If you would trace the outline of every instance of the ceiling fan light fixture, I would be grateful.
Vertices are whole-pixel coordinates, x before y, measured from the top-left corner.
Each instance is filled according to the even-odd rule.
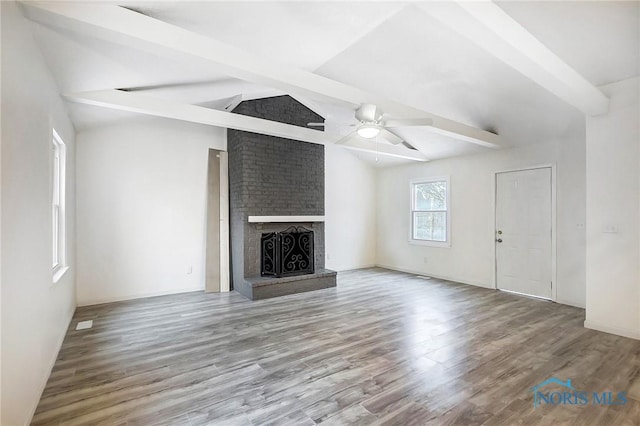
[[[359,136],[369,139],[374,138],[380,133],[380,127],[374,124],[364,124],[359,127],[358,126],[357,132]]]

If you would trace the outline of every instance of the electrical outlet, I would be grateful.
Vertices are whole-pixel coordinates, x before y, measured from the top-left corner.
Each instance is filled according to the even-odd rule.
[[[326,253],[326,260],[331,260],[331,255],[328,253]]]
[[[187,275],[192,274],[193,270],[193,267],[191,266],[190,265],[187,269],[187,274],[189,274]]]

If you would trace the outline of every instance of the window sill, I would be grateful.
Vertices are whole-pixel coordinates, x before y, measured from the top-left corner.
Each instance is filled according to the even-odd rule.
[[[450,248],[451,246],[450,242],[442,242],[423,240],[409,239],[408,242],[412,245],[416,245],[430,247],[446,248]]]
[[[55,271],[53,275],[53,282],[54,284],[58,282],[68,270],[69,268],[70,267],[66,266]]]

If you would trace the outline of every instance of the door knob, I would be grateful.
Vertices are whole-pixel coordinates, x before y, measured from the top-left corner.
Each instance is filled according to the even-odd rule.
[[[499,238],[495,240],[497,241],[495,242],[502,243],[503,240],[500,238]]]

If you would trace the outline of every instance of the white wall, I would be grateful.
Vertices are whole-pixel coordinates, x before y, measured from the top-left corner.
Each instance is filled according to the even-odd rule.
[[[601,88],[611,99],[609,114],[588,118],[587,123],[587,261],[586,271],[587,297],[586,327],[637,338],[640,338],[640,141],[640,110],[639,106],[640,88],[640,77],[608,85]]]
[[[77,296],[79,306],[154,295],[200,290],[204,288],[204,261],[207,167],[208,148],[226,149],[226,138],[223,129],[171,120],[142,116],[138,119],[79,132],[77,136],[78,175],[77,194],[78,224],[78,263]]]
[[[585,204],[585,148],[583,122],[573,127],[572,135],[546,143],[491,152],[484,154],[454,158],[379,170],[377,178],[378,191],[377,206],[378,213],[377,262],[381,266],[438,277],[489,288],[494,288],[494,172],[547,164],[555,164],[557,175],[557,302],[585,307],[585,248],[584,244]],[[411,179],[449,175],[451,180],[451,232],[452,244],[450,248],[427,247],[409,244],[410,199],[409,184]]]
[[[357,158],[346,149],[328,143],[325,147],[325,217],[326,267],[337,271],[375,266],[375,259],[376,235],[375,231],[376,221],[376,178],[375,169]]]
[[[0,331],[1,333],[2,315],[2,264],[2,213],[2,203],[1,190],[0,192]],[[0,424],[2,420],[2,353],[1,334],[0,337]],[[0,189],[2,186],[2,151],[1,122],[0,125]],[[2,7],[0,7],[0,52],[2,47]],[[2,91],[2,72],[1,59],[0,62],[0,94]],[[2,117],[2,104],[0,101],[0,117]]]
[[[78,178],[77,190],[78,226],[78,264],[77,297],[79,306],[154,295],[204,289],[204,244],[207,155],[208,148],[226,149],[226,139],[222,129],[149,117],[81,131],[77,134]],[[375,170],[342,148],[327,144],[325,163],[326,266],[331,269],[343,270],[375,265]],[[192,274],[186,273],[191,266]]]
[[[27,23],[13,2],[2,2],[2,172],[2,334],[2,417],[0,423],[4,426],[22,425],[29,423],[58,352],[75,308],[74,284],[76,271],[74,235],[75,212],[74,169],[75,158],[74,129],[67,116],[56,86],[33,39]],[[67,257],[70,268],[59,282],[52,284],[52,235],[50,177],[52,125],[65,141],[67,149]]]

